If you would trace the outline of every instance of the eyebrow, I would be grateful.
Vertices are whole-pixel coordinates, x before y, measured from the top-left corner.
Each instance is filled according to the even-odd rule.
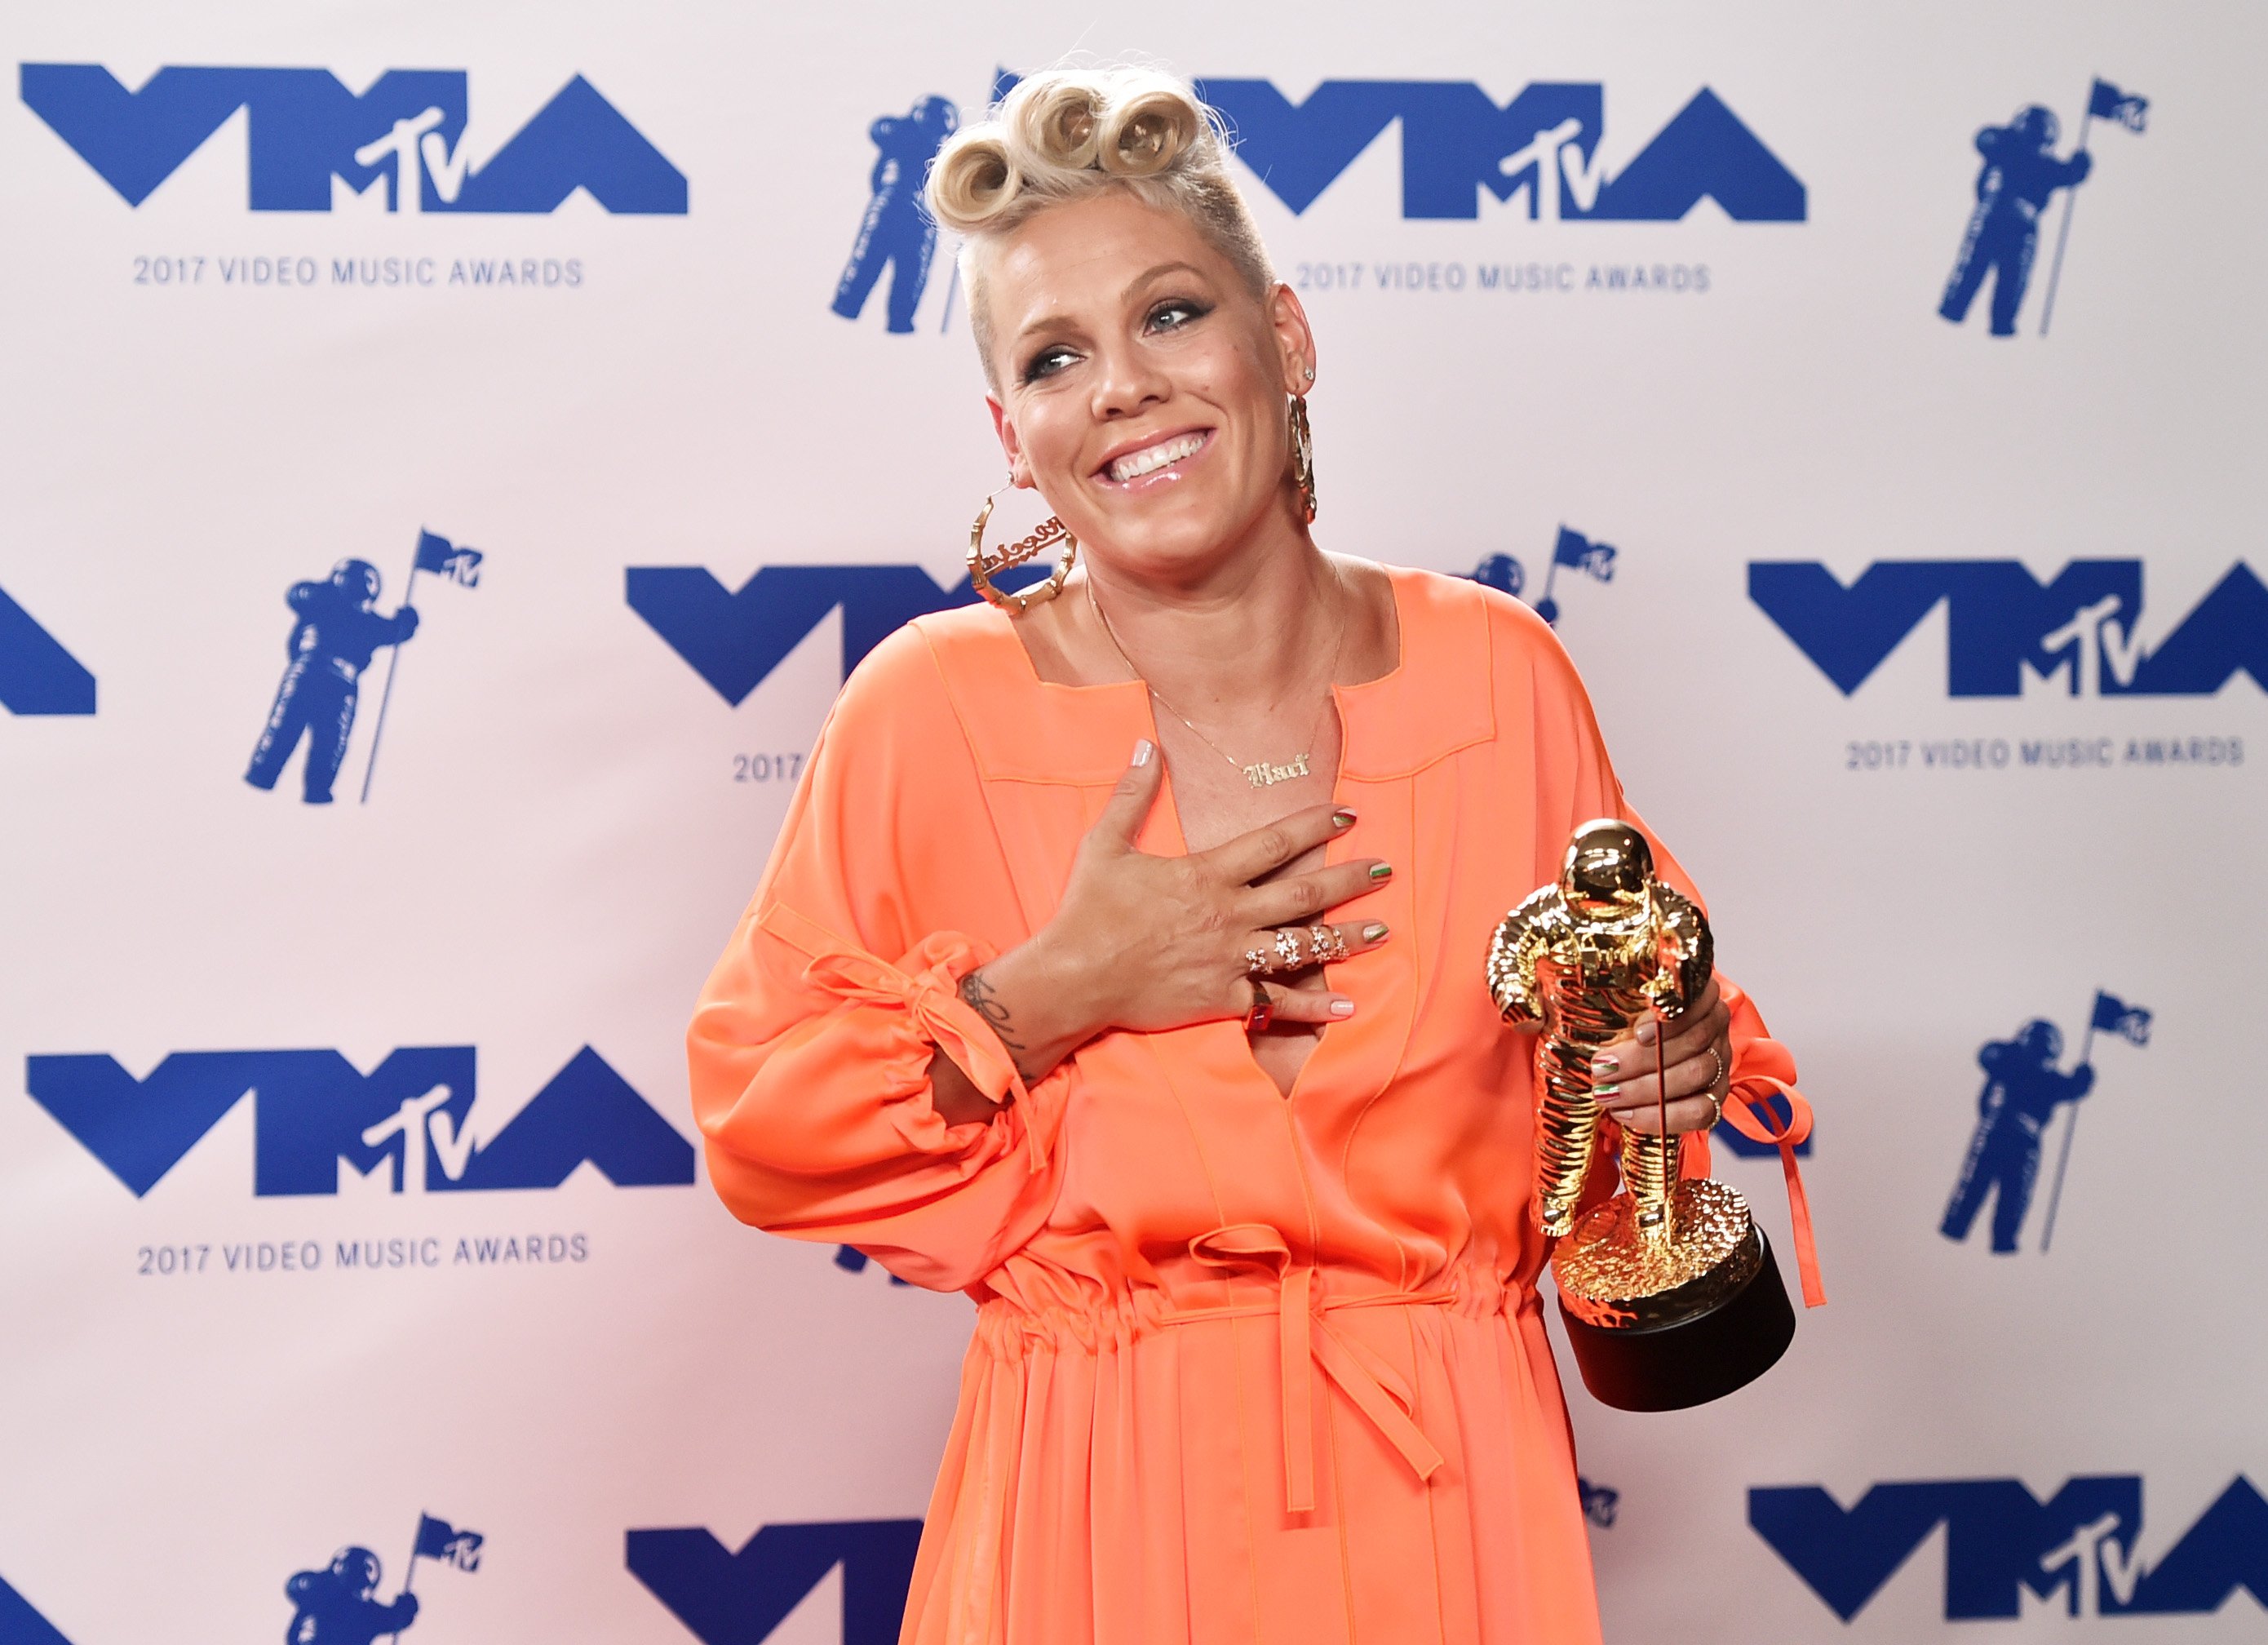
[[[1130,298],[1145,285],[1167,274],[1182,272],[1204,277],[1204,270],[1185,261],[1173,261],[1153,266],[1130,280],[1122,291],[1122,300]],[[1053,314],[1033,320],[1019,329],[1012,347],[1020,347],[1035,333],[1075,328],[1075,322],[1067,315]]]

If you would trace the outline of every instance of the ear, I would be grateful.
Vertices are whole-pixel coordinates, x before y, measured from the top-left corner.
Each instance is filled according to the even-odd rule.
[[[997,395],[987,395],[986,402],[1009,468],[1012,482],[1019,487],[1028,487],[1032,483],[1027,470],[1022,462],[1020,439],[1013,422]]]
[[[1270,296],[1267,313],[1281,359],[1284,392],[1293,396],[1307,394],[1314,383],[1317,354],[1312,330],[1303,306],[1291,286],[1279,283]]]

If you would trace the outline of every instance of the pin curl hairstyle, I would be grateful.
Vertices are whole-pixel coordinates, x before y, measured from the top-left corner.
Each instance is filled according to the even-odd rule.
[[[1122,188],[1153,208],[1180,211],[1229,262],[1256,298],[1265,298],[1277,278],[1250,214],[1226,167],[1230,146],[1225,124],[1185,81],[1154,67],[1121,66],[1047,70],[1022,80],[979,122],[961,129],[942,147],[926,179],[925,201],[936,221],[963,237],[959,260],[972,327],[988,380],[995,380],[990,319],[983,289],[987,254],[992,247],[1045,208]]]

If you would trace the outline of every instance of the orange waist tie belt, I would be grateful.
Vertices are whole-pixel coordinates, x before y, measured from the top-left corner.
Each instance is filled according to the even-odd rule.
[[[1443,1464],[1443,1457],[1409,1414],[1415,1403],[1413,1392],[1395,1368],[1359,1341],[1333,1331],[1328,1317],[1336,1310],[1363,1307],[1446,1305],[1455,1298],[1453,1290],[1388,1292],[1339,1298],[1316,1296],[1313,1264],[1292,1265],[1288,1243],[1278,1229],[1259,1222],[1219,1228],[1190,1241],[1189,1251],[1198,1261],[1218,1268],[1255,1267],[1274,1275],[1280,1287],[1277,1301],[1163,1311],[1160,1323],[1171,1326],[1274,1314],[1278,1317],[1287,1510],[1307,1514],[1315,1509],[1312,1373],[1319,1368],[1425,1481]]]

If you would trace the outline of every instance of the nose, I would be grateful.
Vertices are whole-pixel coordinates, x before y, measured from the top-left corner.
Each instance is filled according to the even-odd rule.
[[[1100,369],[1094,377],[1093,412],[1099,422],[1129,418],[1171,396],[1171,384],[1147,353],[1130,341],[1103,348],[1097,360]]]

